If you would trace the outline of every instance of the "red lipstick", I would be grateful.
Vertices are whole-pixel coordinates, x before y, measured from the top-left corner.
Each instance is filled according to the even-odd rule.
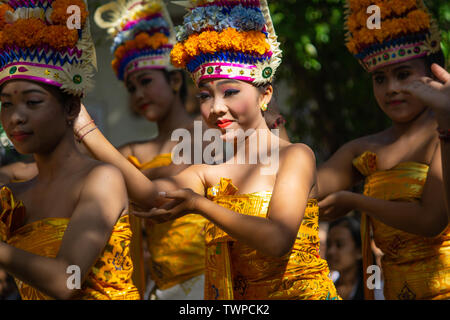
[[[31,136],[31,133],[29,133],[22,131],[16,131],[11,134],[12,139],[16,140],[14,141],[20,142],[24,140],[30,136]]]
[[[404,102],[406,101],[402,100],[391,100],[393,101],[389,101],[388,104],[391,106],[396,106],[403,103]]]
[[[222,119],[224,120],[218,120],[216,123],[218,127],[223,128],[228,127],[233,121],[226,119]]]

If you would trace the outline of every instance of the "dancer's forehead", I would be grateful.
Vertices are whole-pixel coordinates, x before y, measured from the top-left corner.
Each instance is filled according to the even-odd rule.
[[[233,79],[207,79],[209,80],[204,80],[199,83],[199,89],[205,89],[212,88],[217,86],[217,87],[229,84],[240,85],[244,84],[244,82],[242,81],[237,80]]]
[[[420,59],[414,59],[407,61],[393,64],[379,68],[370,73],[372,74],[370,75],[375,76],[380,74],[391,73],[395,73],[403,70],[414,69],[420,69],[425,68],[425,64],[422,59],[418,58]]]
[[[0,97],[9,97],[13,94],[26,94],[33,93],[48,94],[48,91],[44,87],[37,83],[31,81],[23,80],[12,80],[3,84],[0,89]]]

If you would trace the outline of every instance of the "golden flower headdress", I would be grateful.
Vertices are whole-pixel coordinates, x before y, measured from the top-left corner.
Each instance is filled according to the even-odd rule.
[[[378,68],[388,65],[426,56],[440,51],[440,36],[438,27],[422,0],[346,0],[346,45],[349,50],[360,62],[365,69],[370,72]],[[367,11],[371,5],[375,5],[379,8],[380,20],[380,28],[368,27],[368,21],[371,15]]]
[[[77,96],[82,96],[94,86],[93,78],[96,67],[96,57],[94,44],[91,38],[88,15],[87,3],[82,0],[11,0],[1,1],[0,10],[0,84],[12,79],[22,79],[42,82],[56,86],[65,92]]]
[[[176,28],[177,43],[171,53],[171,60],[174,66],[187,69],[196,83],[209,78],[230,78],[249,82],[256,85],[260,85],[272,82],[275,73],[281,62],[282,53],[272,21],[267,0],[192,0],[190,1],[172,1],[175,3],[186,7],[189,11],[185,17],[182,25]]]
[[[95,22],[102,28],[108,29],[108,33],[114,38],[114,42],[111,48],[114,58],[112,62],[112,66],[116,74],[120,80],[126,79],[127,75],[134,71],[147,68],[171,68],[170,59],[170,51],[172,50],[175,39],[172,22],[166,6],[162,0],[116,0],[98,8],[95,14]]]

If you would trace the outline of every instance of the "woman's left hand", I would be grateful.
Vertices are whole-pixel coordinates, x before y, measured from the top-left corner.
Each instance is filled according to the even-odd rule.
[[[169,221],[174,220],[183,216],[187,214],[193,213],[197,213],[198,208],[197,205],[199,199],[205,198],[190,189],[186,188],[187,189],[181,189],[169,192],[160,192],[159,196],[168,199],[172,199],[172,201],[167,202],[158,208],[154,208],[149,211],[145,212],[141,211],[136,211],[132,213],[137,216],[148,219],[156,223],[163,223]]]
[[[351,199],[354,193],[347,191],[339,191],[329,195],[320,201],[319,202],[319,219],[325,221],[332,221],[344,216],[349,212],[354,209],[351,204]]]

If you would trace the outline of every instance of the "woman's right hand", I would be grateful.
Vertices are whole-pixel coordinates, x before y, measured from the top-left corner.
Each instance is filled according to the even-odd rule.
[[[437,80],[427,77],[423,77],[422,79],[412,82],[406,86],[403,90],[421,100],[424,104],[433,109],[437,116],[438,120],[444,121],[449,124],[450,120],[450,74],[443,68],[437,64],[433,64],[431,67],[432,72]]]

